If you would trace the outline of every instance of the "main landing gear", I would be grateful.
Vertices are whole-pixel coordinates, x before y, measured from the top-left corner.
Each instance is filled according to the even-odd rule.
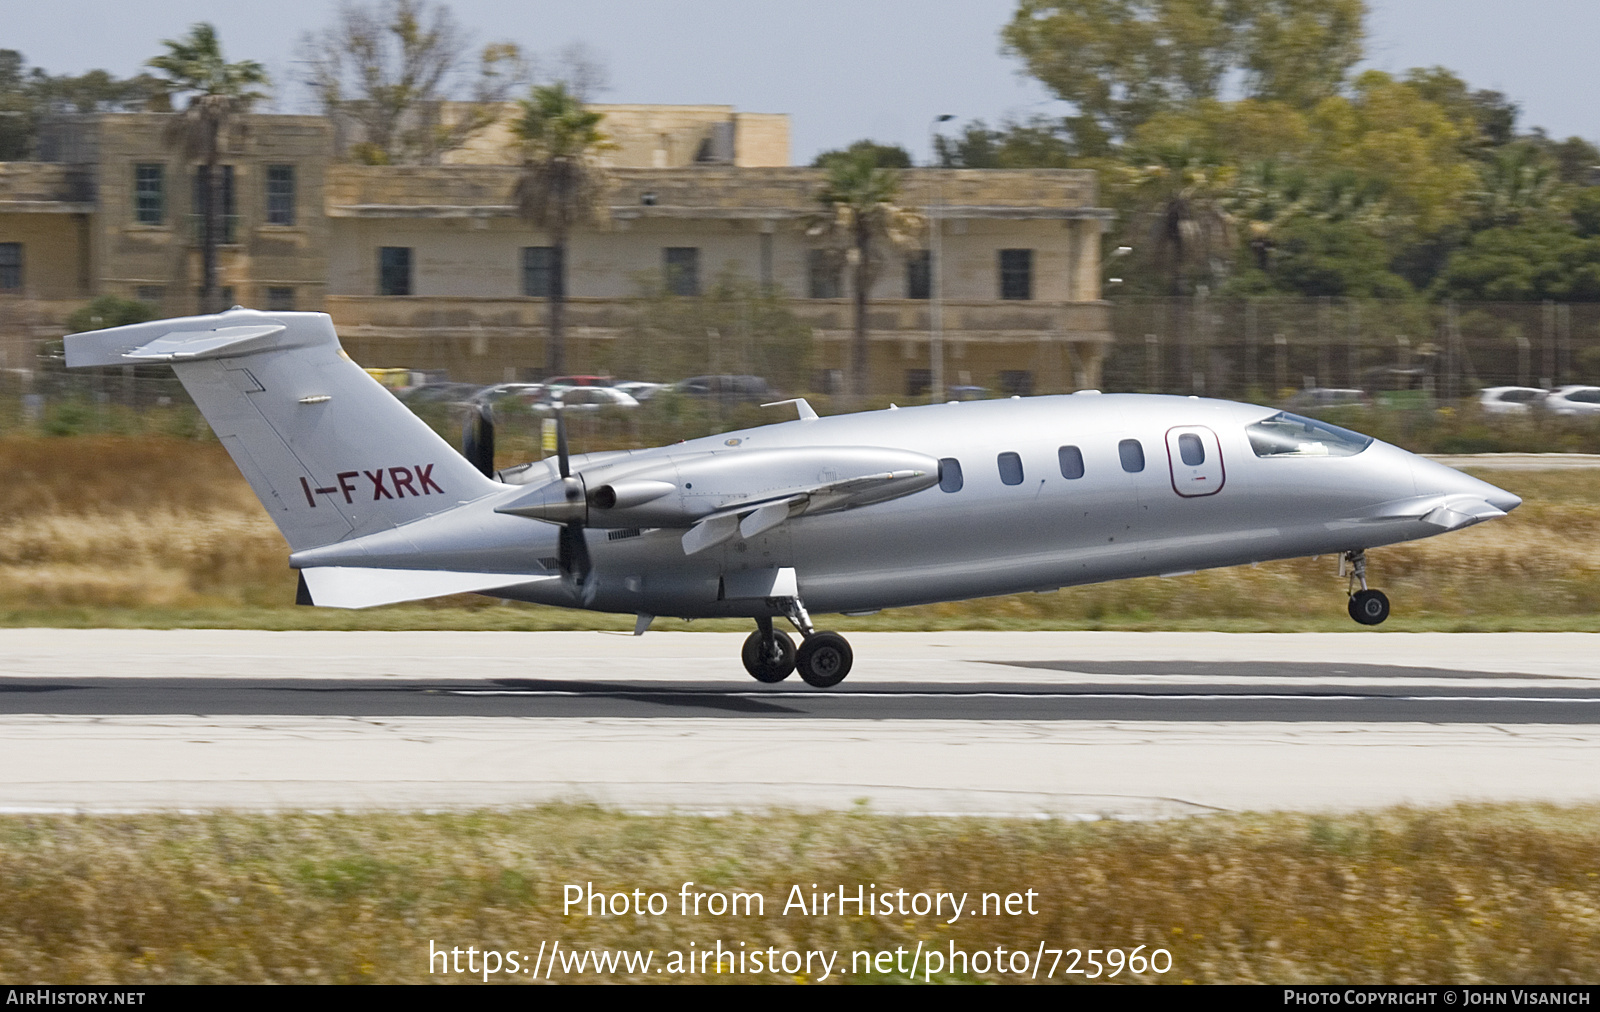
[[[786,615],[804,638],[797,650],[789,634],[773,628],[772,618],[763,616],[756,619],[757,629],[745,640],[741,653],[746,670],[760,682],[771,684],[781,682],[797,669],[803,681],[816,688],[829,688],[842,682],[852,668],[853,652],[845,638],[835,632],[815,630],[799,598],[786,598],[779,601]]]
[[[1366,565],[1364,550],[1358,549],[1344,552],[1340,558],[1340,575],[1345,576],[1348,564],[1349,588],[1348,612],[1353,620],[1363,625],[1374,626],[1381,624],[1389,617],[1390,605],[1388,598],[1382,591],[1367,588],[1365,571]]]

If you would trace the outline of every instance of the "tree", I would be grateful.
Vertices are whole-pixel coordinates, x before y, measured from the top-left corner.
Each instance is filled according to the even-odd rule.
[[[201,162],[196,190],[202,219],[202,280],[199,311],[214,312],[227,308],[219,304],[217,277],[217,246],[221,238],[221,187],[217,185],[217,169],[224,140],[239,126],[239,119],[254,102],[265,97],[251,86],[267,84],[267,76],[260,64],[250,60],[232,64],[225,63],[214,27],[207,23],[194,24],[187,38],[163,41],[169,52],[150,60],[146,65],[165,75],[164,86],[169,95],[189,95],[187,105],[182,111],[173,113],[166,132],[168,143],[178,146],[186,160]]]
[[[552,281],[548,296],[547,372],[551,376],[565,372],[564,323],[567,250],[571,228],[593,216],[603,181],[594,156],[611,146],[600,126],[603,115],[589,110],[562,82],[535,87],[529,97],[520,102],[521,113],[512,124],[512,133],[523,143],[523,167],[513,198],[521,217],[545,231],[550,241],[553,261]]]
[[[86,113],[135,110],[151,106],[161,93],[157,80],[146,73],[130,79],[119,79],[103,70],[92,70],[80,75],[51,76],[41,68],[26,69],[24,55],[14,50],[0,49],[0,161],[24,160],[35,156],[39,123],[45,116],[58,113]]]
[[[852,274],[854,317],[849,385],[851,394],[859,399],[870,389],[867,311],[870,290],[880,270],[882,257],[891,248],[908,245],[923,223],[919,215],[897,204],[902,179],[898,170],[879,167],[873,150],[862,149],[834,158],[825,165],[826,175],[816,197],[822,211],[807,221],[807,234],[815,238],[825,238],[843,249]]]
[[[970,121],[954,139],[936,135],[935,148],[939,165],[948,168],[1071,168],[1074,163],[1069,123],[1036,115],[1024,123],[1006,120],[993,130],[981,119]]]
[[[496,121],[507,98],[528,80],[528,67],[519,46],[510,42],[491,43],[480,50],[467,108],[458,115],[447,115],[442,106],[454,91],[455,78],[467,61],[469,38],[446,6],[421,0],[388,0],[380,5],[347,4],[341,7],[334,24],[320,32],[302,35],[300,54],[308,69],[307,82],[336,126],[352,120],[361,139],[348,147],[355,159],[370,164],[429,163]]]
[[[1168,295],[1184,295],[1197,273],[1220,280],[1233,253],[1236,231],[1226,200],[1232,185],[1232,170],[1213,153],[1185,144],[1163,146],[1152,150],[1127,172],[1145,227],[1149,260],[1168,278]]]
[[[1283,102],[1302,109],[1343,90],[1349,70],[1361,59],[1366,0],[1020,0],[1017,11],[1001,34],[1007,51],[1024,59],[1028,71],[1076,109],[1067,122],[1079,156],[1100,156],[1129,139],[1139,126],[1157,114],[1221,96],[1225,84],[1238,79],[1246,97]]]
[[[825,151],[817,155],[812,162],[812,167],[826,167],[833,161],[840,158],[869,157],[878,168],[901,169],[912,167],[912,158],[905,148],[897,144],[883,144],[867,139],[862,139],[851,144],[848,148]]]

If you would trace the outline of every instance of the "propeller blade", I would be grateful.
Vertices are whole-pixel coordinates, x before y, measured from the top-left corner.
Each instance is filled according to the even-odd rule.
[[[490,478],[494,476],[495,431],[492,411],[488,405],[481,405],[468,414],[463,427],[462,444],[462,454],[474,467]]]
[[[557,426],[557,446],[559,473],[561,478],[565,479],[571,477],[567,435],[563,409],[558,404],[554,410]]]
[[[584,526],[575,522],[561,525],[558,543],[558,562],[561,573],[580,589],[585,588],[589,582],[591,570],[591,562],[587,546]]]

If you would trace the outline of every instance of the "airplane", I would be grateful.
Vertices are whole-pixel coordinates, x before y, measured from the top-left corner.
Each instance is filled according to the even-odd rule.
[[[811,687],[835,687],[850,673],[854,655],[844,636],[814,627],[812,612],[847,614],[1324,554],[1338,556],[1354,621],[1377,626],[1390,614],[1388,597],[1366,584],[1366,550],[1463,528],[1510,512],[1521,498],[1461,472],[1344,428],[1267,407],[1195,397],[1096,392],[924,405],[820,417],[803,398],[779,402],[797,418],[654,448],[573,455],[560,421],[555,457],[495,471],[488,411],[469,417],[461,454],[348,358],[327,314],[235,309],[224,313],[148,322],[71,335],[64,341],[69,368],[168,362],[288,542],[299,577],[297,603],[351,609],[466,592],[528,602],[636,615],[636,636],[658,616],[750,618],[756,625],[740,652],[746,671],[762,683],[778,683],[796,671]],[[802,635],[800,645],[773,623],[782,617]]]

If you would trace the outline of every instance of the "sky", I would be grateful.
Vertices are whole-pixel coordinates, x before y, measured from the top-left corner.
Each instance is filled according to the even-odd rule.
[[[1020,71],[1020,62],[1001,53],[998,32],[1016,7],[1013,0],[590,0],[453,0],[455,15],[480,43],[507,38],[536,53],[552,53],[573,42],[584,42],[609,68],[610,88],[596,98],[611,103],[728,104],[742,111],[790,114],[793,162],[805,165],[817,153],[865,137],[904,145],[920,163],[928,158],[931,123],[944,113],[960,122],[1061,114],[1067,108]],[[1522,108],[1521,127],[1543,126],[1552,136],[1600,140],[1600,108],[1581,83],[1600,32],[1600,3],[1578,0],[1369,0],[1367,67],[1399,73],[1416,66],[1445,65],[1475,87],[1501,90]],[[58,74],[100,68],[127,77],[198,20],[216,23],[228,60],[255,59],[278,81],[274,112],[311,111],[308,94],[297,84],[296,47],[303,34],[329,24],[338,6],[327,0],[281,0],[253,5],[192,0],[0,0],[0,47],[20,50],[30,63]]]

